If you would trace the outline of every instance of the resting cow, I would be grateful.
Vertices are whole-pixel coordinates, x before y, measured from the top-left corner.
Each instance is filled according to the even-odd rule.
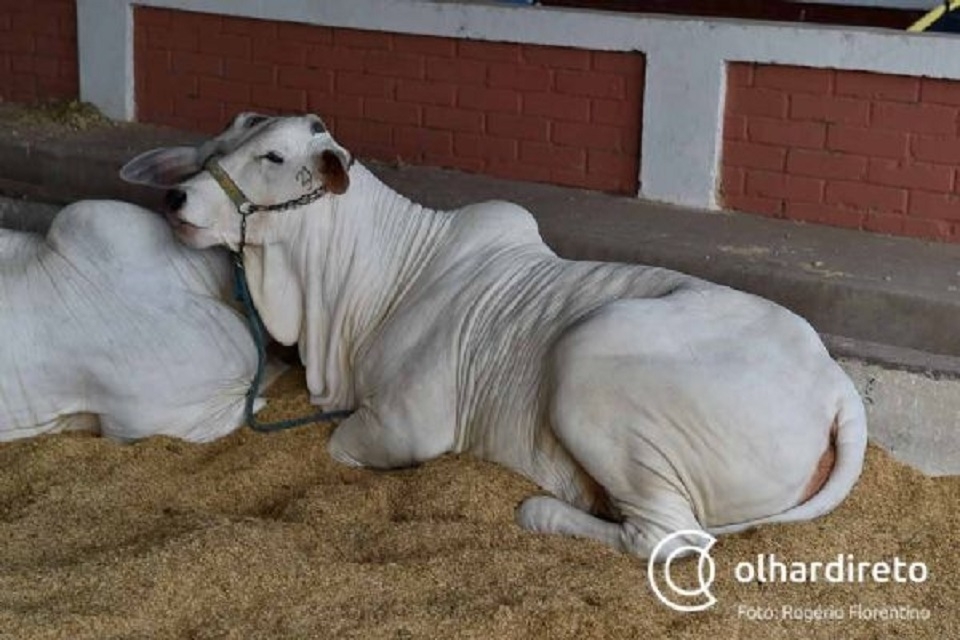
[[[0,229],[0,419],[0,441],[74,429],[93,430],[123,442],[160,434],[200,442],[222,437],[243,424],[245,396],[256,366],[256,351],[244,319],[234,308],[233,274],[225,252],[190,250],[175,241],[168,226],[156,213],[117,201],[84,201],[60,210],[46,236]],[[164,148],[144,153],[126,166],[123,177],[129,181],[167,187],[200,170],[208,157],[235,148],[265,116],[241,113],[222,134],[195,147]],[[285,367],[271,362],[261,388],[265,388]],[[130,169],[150,165],[149,181]],[[253,408],[258,411],[266,402],[257,398]]]
[[[242,425],[245,395],[256,365],[256,351],[243,317],[227,303],[233,295],[229,258],[220,251],[195,251],[175,241],[168,225],[155,213],[119,201],[85,201],[60,210],[46,236],[0,229],[0,442],[70,429],[97,430],[106,436],[125,441],[161,434],[203,442],[226,434]]]
[[[726,533],[762,523],[804,520],[829,512],[848,494],[860,474],[866,445],[865,413],[854,387],[805,320],[766,300],[665,269],[633,265],[571,261],[559,258],[543,243],[531,214],[513,203],[488,202],[440,212],[415,204],[384,185],[332,138],[316,115],[265,120],[233,151],[218,159],[219,180],[205,170],[168,195],[175,232],[190,247],[239,246],[241,215],[222,185],[231,179],[253,204],[289,204],[289,210],[249,214],[243,251],[254,300],[271,335],[284,344],[298,343],[313,400],[328,409],[355,408],[356,412],[335,429],[328,452],[344,464],[388,468],[412,465],[449,452],[468,452],[522,472],[556,497],[530,497],[518,508],[518,522],[529,530],[587,536],[646,558],[665,535],[684,528]]]

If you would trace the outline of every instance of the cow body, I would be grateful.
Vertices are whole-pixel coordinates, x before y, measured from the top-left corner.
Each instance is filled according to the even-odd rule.
[[[256,352],[242,316],[230,306],[230,264],[223,252],[192,250],[175,241],[167,224],[155,213],[122,202],[88,201],[68,206],[58,214],[46,236],[0,229],[0,441],[76,428],[94,429],[120,441],[162,434],[203,442],[223,435],[242,425],[245,394],[256,365]]]
[[[556,496],[527,499],[518,512],[519,523],[532,530],[590,536],[646,558],[663,536],[681,528],[728,532],[763,522],[809,519],[831,510],[847,494],[859,475],[867,439],[863,407],[853,386],[804,320],[767,300],[661,268],[560,259],[543,242],[530,213],[505,202],[480,203],[455,211],[434,211],[413,203],[387,187],[358,163],[349,171],[349,186],[297,210],[250,215],[243,249],[254,299],[270,333],[284,343],[298,342],[312,396],[327,409],[357,409],[331,435],[329,453],[344,463],[385,468],[412,465],[449,452],[469,452],[519,471]],[[346,154],[310,117],[272,121],[221,163],[254,202],[273,203],[298,197],[300,189],[285,175],[312,162],[321,181],[335,152],[347,167]],[[239,245],[239,215],[214,178],[204,172],[183,184],[174,221],[179,238],[194,246]],[[823,455],[835,446],[838,459],[823,488],[807,501],[807,489]]]

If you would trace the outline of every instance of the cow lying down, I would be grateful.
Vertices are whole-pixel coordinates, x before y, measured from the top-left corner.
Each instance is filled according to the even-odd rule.
[[[225,435],[244,423],[244,399],[256,366],[256,351],[244,319],[234,308],[233,275],[228,257],[221,251],[195,251],[174,240],[169,226],[155,212],[117,201],[85,201],[60,210],[46,236],[0,229],[0,418],[0,441],[73,429],[95,430],[123,442],[158,434],[205,442]],[[241,113],[222,134],[195,147],[160,148],[139,156],[127,167],[150,165],[150,184],[168,186],[200,171],[207,158],[237,146],[265,116]],[[266,388],[285,368],[279,362],[270,362],[261,388]],[[123,177],[131,182],[148,182],[125,170]],[[257,398],[253,408],[258,411],[266,402]]]
[[[331,436],[328,452],[343,464],[390,468],[412,465],[449,452],[467,452],[505,465],[529,477],[553,495],[528,498],[518,509],[518,522],[529,530],[587,536],[646,558],[666,534],[685,528],[727,533],[762,523],[804,520],[827,513],[845,498],[860,474],[867,442],[864,408],[852,384],[804,320],[767,300],[657,267],[562,260],[543,243],[531,214],[506,201],[474,204],[455,211],[436,211],[417,205],[386,186],[336,142],[316,116],[264,119],[251,127],[251,135],[211,168],[182,183],[168,198],[176,236],[192,247],[240,246],[240,214],[251,205],[289,204],[287,210],[249,214],[243,251],[254,300],[271,335],[284,344],[298,343],[313,400],[328,409],[356,408]]]
[[[162,434],[203,442],[229,433],[243,423],[244,398],[256,365],[256,351],[243,317],[229,305],[233,289],[229,259],[221,251],[196,251],[177,243],[163,217],[134,205],[111,201],[84,201],[60,210],[46,236],[0,229],[0,441],[72,429],[98,430],[104,435],[124,441]]]

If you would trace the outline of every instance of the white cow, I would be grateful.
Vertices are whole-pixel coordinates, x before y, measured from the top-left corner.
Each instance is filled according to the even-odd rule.
[[[220,251],[195,251],[176,242],[163,218],[135,205],[111,201],[83,201],[60,210],[46,236],[0,229],[0,441],[80,428],[125,441],[161,434],[204,442],[227,434],[243,424],[245,395],[256,367],[256,351],[243,317],[227,303],[233,294],[229,258]]]
[[[221,251],[196,251],[175,241],[168,224],[157,214],[127,203],[111,201],[85,201],[68,206],[57,214],[46,236],[0,228],[0,442],[70,429],[88,429],[124,441],[162,434],[203,442],[225,435],[243,424],[245,396],[255,370],[257,354],[247,325],[233,305],[233,278],[228,257]],[[235,145],[263,116],[242,113],[222,135],[197,147],[180,147],[143,154],[138,160],[152,165],[151,182],[168,185],[197,171],[207,156]],[[268,380],[280,371],[274,364]],[[139,181],[137,175],[127,173],[125,178]]]
[[[243,253],[254,299],[270,333],[283,344],[298,343],[313,400],[328,409],[357,409],[331,436],[328,452],[343,464],[390,468],[412,465],[451,452],[468,452],[517,470],[556,496],[530,497],[518,508],[518,523],[530,530],[592,537],[645,558],[666,534],[685,528],[724,533],[763,523],[808,519],[829,512],[849,493],[860,473],[867,443],[864,408],[852,384],[804,320],[767,300],[656,267],[562,260],[543,243],[531,214],[513,203],[487,202],[448,212],[426,209],[391,190],[336,143],[315,115],[265,121],[218,165],[227,179],[203,172],[181,184],[170,199],[176,235],[191,247],[240,246],[240,214],[222,185],[231,178],[254,204],[303,203],[322,184],[327,194],[286,211],[250,214]]]

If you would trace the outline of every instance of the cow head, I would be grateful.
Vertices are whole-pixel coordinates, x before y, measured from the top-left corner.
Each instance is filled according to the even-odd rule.
[[[212,153],[206,160],[203,170],[181,182],[166,193],[167,217],[180,239],[196,249],[220,244],[236,250],[240,244],[241,204],[269,206],[289,204],[289,210],[301,209],[306,205],[296,205],[314,196],[345,193],[349,184],[348,168],[351,160],[348,152],[335,141],[318,116],[272,118],[253,125],[252,133],[231,138],[227,136],[231,129],[219,136],[221,148],[226,142],[234,146],[224,154]],[[264,212],[248,214],[244,241],[251,245],[261,245],[270,237],[269,231],[283,212]]]
[[[284,344],[296,342],[300,330],[302,303],[299,280],[291,262],[293,258],[284,241],[298,237],[303,215],[323,215],[317,209],[337,195],[345,193],[349,186],[350,154],[334,140],[319,117],[308,115],[267,119],[256,124],[248,134],[232,138],[234,148],[222,154],[213,154],[206,161],[203,170],[167,191],[167,218],[180,240],[196,249],[219,245],[238,250],[243,242],[247,277],[253,299],[268,329],[275,339]],[[278,206],[276,211],[257,210],[261,206]],[[242,241],[240,224],[245,221]]]

